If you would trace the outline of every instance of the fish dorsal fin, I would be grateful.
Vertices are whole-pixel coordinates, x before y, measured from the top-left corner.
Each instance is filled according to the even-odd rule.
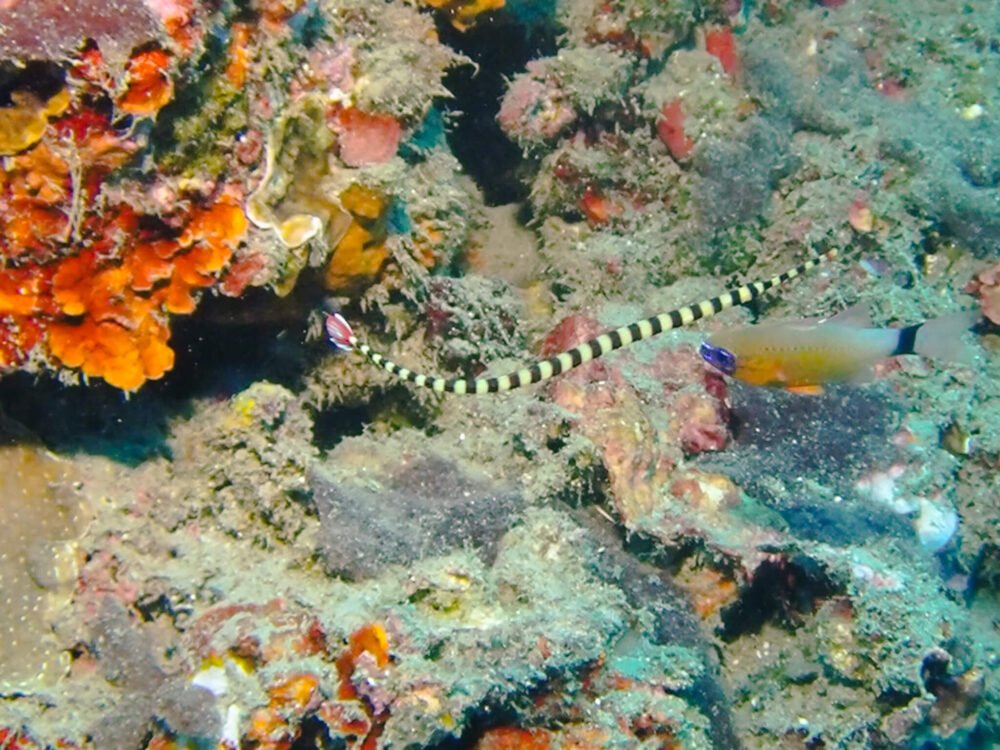
[[[872,326],[870,311],[867,305],[863,302],[859,302],[839,312],[835,315],[820,322],[823,323],[832,323],[843,326],[847,326],[859,328],[871,328]]]

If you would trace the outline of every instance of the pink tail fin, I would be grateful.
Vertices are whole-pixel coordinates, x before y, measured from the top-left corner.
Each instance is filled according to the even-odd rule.
[[[980,320],[982,314],[978,309],[949,314],[926,322],[919,328],[914,345],[915,354],[941,359],[960,364],[971,364],[974,359],[974,351],[965,341],[963,334]]]
[[[339,349],[345,351],[353,349],[356,343],[356,339],[352,329],[344,317],[338,313],[326,313],[325,327],[327,335],[331,343]]]

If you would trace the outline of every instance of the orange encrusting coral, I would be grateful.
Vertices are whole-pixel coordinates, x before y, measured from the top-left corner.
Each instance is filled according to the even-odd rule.
[[[296,671],[280,676],[267,687],[267,703],[255,709],[250,717],[248,730],[242,739],[260,750],[288,749],[299,734],[302,717],[310,712],[326,724],[332,735],[348,735],[359,739],[348,744],[363,750],[374,750],[388,714],[388,708],[378,710],[360,696],[354,682],[356,670],[362,662],[381,670],[388,666],[390,660],[387,633],[380,624],[369,624],[358,629],[349,636],[347,645],[335,659],[338,683],[335,696],[330,696],[330,686],[316,673]],[[264,659],[265,664],[303,654],[298,649],[288,653],[273,653],[274,649],[267,645],[261,653],[271,652],[272,659]],[[313,653],[311,637],[307,653]]]
[[[495,727],[486,731],[475,746],[475,750],[548,750],[552,745],[552,734],[544,729],[525,729],[513,727]]]
[[[43,328],[32,318],[12,318],[0,316],[0,369],[24,362],[28,355],[42,340],[44,332]]]
[[[268,689],[269,701],[268,706],[256,709],[250,717],[249,730],[243,739],[254,743],[254,747],[262,748],[289,748],[295,732],[290,723],[290,719],[304,714],[319,700],[320,681],[315,675],[307,673],[296,673],[280,679]]]
[[[389,659],[388,639],[385,629],[379,624],[371,624],[358,629],[349,638],[347,649],[339,656],[336,662],[337,669],[340,679],[340,686],[338,690],[338,697],[343,700],[358,699],[357,691],[350,679],[362,654],[369,654],[374,660],[377,667],[382,668],[388,665]]]
[[[152,118],[174,97],[173,54],[157,47],[139,49],[127,60],[121,82],[109,72],[99,49],[92,45],[82,50],[66,71],[70,86],[40,102],[31,94],[14,92],[14,103],[34,107],[30,113],[0,113],[0,150],[3,146],[4,126],[24,121],[31,127],[6,144],[13,149],[0,166],[0,351],[0,370],[29,366],[54,366],[80,370],[87,377],[99,377],[124,390],[133,390],[167,372],[174,365],[174,353],[169,346],[169,315],[194,312],[198,290],[214,286],[246,232],[247,222],[239,202],[241,191],[225,184],[211,201],[200,195],[178,195],[171,208],[142,213],[133,207],[124,184],[106,192],[107,177],[127,163],[144,144],[140,130],[122,131],[115,127],[115,111]]]
[[[78,238],[87,219],[93,224],[94,216],[84,216],[83,210],[97,195],[101,182],[110,171],[122,165],[135,152],[135,145],[114,133],[107,118],[93,113],[71,112],[53,126],[59,145],[42,142],[25,152],[7,160],[0,172],[0,256],[21,262],[28,257],[41,263],[63,256],[75,230]]]
[[[167,344],[169,337],[166,313],[187,314],[195,310],[194,290],[212,285],[246,229],[246,220],[238,204],[225,198],[206,210],[196,210],[178,239],[158,237],[128,248],[119,262],[107,265],[89,252],[62,260],[52,280],[52,296],[64,316],[84,316],[80,322],[57,322],[49,326],[48,351],[65,366],[81,369],[89,377],[99,377],[124,390],[135,390],[148,379],[157,379],[173,367],[174,354]],[[121,212],[127,223],[130,212]]]
[[[141,116],[155,116],[173,97],[174,91],[169,69],[172,57],[165,51],[158,49],[149,49],[135,54],[129,59],[126,69],[127,88],[117,102],[119,109],[130,114]]]
[[[14,268],[4,270],[0,276],[0,316],[30,316],[40,309],[40,295],[44,281],[43,276],[21,269]]]
[[[252,35],[252,26],[246,23],[233,23],[229,48],[228,63],[225,73],[227,79],[234,88],[241,89],[245,84],[253,58],[249,45]]]
[[[166,343],[170,333],[165,325],[150,317],[142,319],[137,328],[131,330],[108,321],[98,322],[89,317],[79,324],[53,324],[49,329],[48,341],[50,352],[66,366],[80,369],[89,377],[102,377],[110,384],[127,391],[135,390],[148,379],[157,379],[174,366],[174,352]]]
[[[389,666],[390,660],[388,637],[385,629],[381,624],[373,623],[357,629],[349,636],[347,646],[335,662],[340,684],[338,688],[336,697],[339,702],[358,702],[365,718],[364,722],[357,722],[362,716],[355,716],[353,721],[349,719],[345,728],[355,728],[365,735],[360,746],[361,750],[375,750],[378,746],[378,740],[389,714],[389,707],[377,708],[361,698],[354,681],[356,668],[365,660],[381,671]]]
[[[211,286],[232,255],[236,245],[247,229],[247,220],[241,208],[234,201],[223,199],[205,212],[197,213],[188,224],[178,241],[179,254],[173,257],[174,271],[166,288],[165,307],[169,312],[180,314],[191,313],[195,309],[196,301],[192,295],[193,290]]]

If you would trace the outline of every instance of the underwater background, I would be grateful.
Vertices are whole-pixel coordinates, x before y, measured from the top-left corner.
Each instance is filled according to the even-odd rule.
[[[0,0],[0,750],[422,748],[479,750],[629,748],[994,748],[1000,733],[1000,3],[929,0]],[[703,338],[777,320],[815,322],[846,310],[868,310],[873,328],[902,328],[964,309],[982,312],[954,361],[894,355],[860,377],[802,394],[727,378],[698,355]],[[500,394],[442,395],[396,377],[326,339],[323,314],[338,311],[364,343],[412,371],[450,377],[501,376],[611,330],[781,273],[832,249],[840,256],[744,305],[627,347],[540,384]]]

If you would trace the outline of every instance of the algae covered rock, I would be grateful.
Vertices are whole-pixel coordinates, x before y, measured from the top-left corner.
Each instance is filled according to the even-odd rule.
[[[325,462],[313,466],[308,479],[320,522],[319,549],[328,570],[355,579],[375,576],[388,566],[406,564],[464,547],[480,550],[488,559],[494,555],[499,537],[512,525],[525,500],[515,487],[491,479],[475,469],[440,455],[380,456],[368,446],[344,444]]]
[[[0,694],[31,693],[51,686],[68,668],[70,658],[52,631],[53,619],[69,602],[77,572],[77,541],[87,527],[90,515],[86,503],[74,492],[71,467],[37,446],[6,444],[0,447],[0,534],[0,633]]]

